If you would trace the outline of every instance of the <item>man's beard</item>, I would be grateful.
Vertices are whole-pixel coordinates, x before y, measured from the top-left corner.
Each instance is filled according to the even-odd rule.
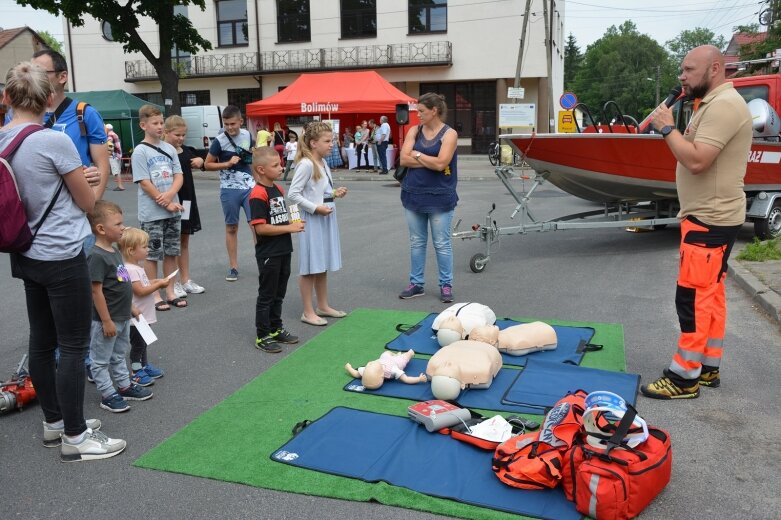
[[[706,94],[710,88],[710,82],[706,79],[699,84],[695,86],[689,86],[688,91],[689,97],[693,99],[698,98],[703,98]]]

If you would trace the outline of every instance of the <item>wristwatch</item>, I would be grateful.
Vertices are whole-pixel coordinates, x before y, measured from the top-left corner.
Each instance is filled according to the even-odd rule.
[[[420,158],[422,154],[420,153],[422,152],[417,152],[414,157],[415,157],[416,160],[420,161]]]
[[[676,127],[668,125],[661,128],[660,133],[661,134],[663,138],[667,137],[675,128]]]

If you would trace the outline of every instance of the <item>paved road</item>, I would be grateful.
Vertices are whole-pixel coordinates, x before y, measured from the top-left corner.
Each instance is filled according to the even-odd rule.
[[[62,465],[55,451],[40,445],[41,414],[37,407],[0,417],[0,454],[3,489],[0,504],[5,518],[102,518],[112,513],[153,518],[341,518],[384,519],[390,517],[425,519],[432,515],[382,506],[281,493],[198,478],[133,468],[130,463],[279,360],[252,348],[256,268],[246,229],[240,248],[240,281],[232,284],[224,281],[226,264],[216,182],[199,179],[197,186],[205,230],[193,237],[193,277],[208,289],[205,294],[191,296],[191,308],[162,313],[156,330],[162,341],[152,349],[152,359],[169,372],[154,388],[155,399],[134,405],[130,413],[114,415],[99,409],[95,387],[88,385],[86,407],[89,416],[102,418],[106,433],[128,439],[128,452],[107,461]],[[623,323],[629,371],[641,373],[644,382],[656,377],[668,361],[676,339],[677,322],[673,304],[678,235],[674,229],[637,235],[620,230],[570,231],[503,237],[487,270],[479,276],[469,272],[468,259],[483,248],[477,241],[455,242],[456,299],[484,302],[498,314]],[[781,505],[776,486],[781,469],[781,399],[778,382],[781,330],[732,282],[728,282],[729,319],[722,389],[705,389],[699,400],[670,403],[640,399],[639,412],[650,422],[672,431],[674,456],[673,481],[663,495],[651,505],[642,518],[663,519],[694,514],[700,518],[776,518]],[[430,295],[405,302],[396,297],[407,281],[407,234],[393,182],[347,182],[351,194],[338,204],[345,268],[329,278],[332,301],[338,308],[374,307],[434,311],[444,308],[435,297],[436,281],[433,257],[426,271]],[[0,260],[0,374],[9,374],[26,349],[27,327],[21,283],[10,278],[7,260]],[[507,224],[512,200],[488,171],[485,181],[462,182],[458,215],[466,225],[483,221],[485,210],[496,201],[499,224]],[[542,219],[594,207],[547,186],[539,192],[535,208]],[[284,311],[287,326],[307,340],[321,330],[298,322],[301,310],[296,281],[292,278]],[[107,195],[126,208],[126,222],[135,223],[136,195],[131,191]],[[739,239],[749,241],[751,226],[746,226]]]

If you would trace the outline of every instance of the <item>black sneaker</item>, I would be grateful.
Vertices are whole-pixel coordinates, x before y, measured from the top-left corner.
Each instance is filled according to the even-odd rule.
[[[283,328],[281,328],[276,331],[270,335],[274,339],[272,340],[277,343],[290,344],[294,344],[299,342],[299,338]]]
[[[278,353],[282,352],[282,349],[276,341],[273,335],[269,334],[269,335],[262,337],[256,337],[255,344],[255,348],[263,351],[269,353]]]
[[[400,299],[408,299],[424,295],[425,294],[423,286],[415,284],[410,283],[408,287],[398,295]]]
[[[128,387],[118,390],[118,394],[127,401],[142,401],[147,400],[153,397],[152,391],[135,383],[131,383]]]

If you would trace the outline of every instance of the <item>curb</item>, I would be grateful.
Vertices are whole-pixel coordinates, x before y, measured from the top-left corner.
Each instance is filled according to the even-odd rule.
[[[761,307],[777,322],[781,324],[781,296],[768,287],[751,272],[751,271],[738,261],[732,262],[728,262],[728,274],[734,277],[736,281],[749,295]]]

